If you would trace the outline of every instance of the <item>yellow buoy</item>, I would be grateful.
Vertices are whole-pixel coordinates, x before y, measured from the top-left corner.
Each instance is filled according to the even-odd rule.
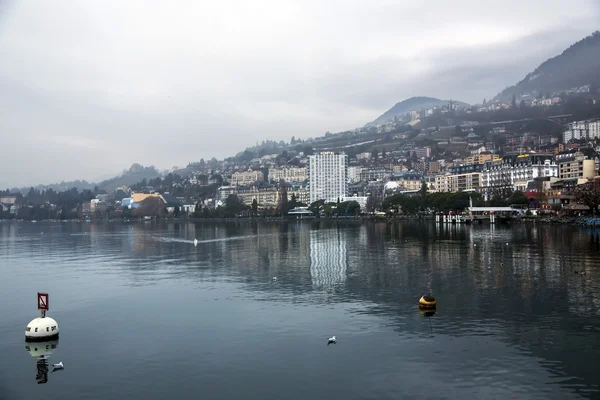
[[[429,294],[421,297],[419,301],[419,308],[422,309],[435,309],[437,304],[435,298]]]

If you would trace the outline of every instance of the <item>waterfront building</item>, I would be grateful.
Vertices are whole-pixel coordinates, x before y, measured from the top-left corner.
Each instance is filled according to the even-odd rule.
[[[577,179],[581,178],[590,179],[596,176],[596,169],[595,160],[590,158],[581,151],[572,151],[570,152],[563,152],[556,155],[556,159],[558,164],[558,175],[559,179]]]
[[[302,167],[284,167],[280,168],[275,168],[269,169],[268,174],[269,181],[279,182],[282,181],[289,183],[296,182],[302,182],[306,181],[307,177],[306,168]]]
[[[309,180],[309,193],[310,203],[320,200],[324,200],[328,202],[337,202],[337,199],[346,196],[348,184],[347,179],[348,159],[346,154],[339,154],[332,152],[322,152],[318,154],[309,156],[308,178]]]
[[[520,190],[525,191],[528,185],[528,183],[539,177],[558,177],[558,167],[554,155],[550,154],[533,154],[525,154],[506,156],[499,161],[490,161],[486,162],[482,173],[482,190],[486,199],[492,191],[501,189]]]

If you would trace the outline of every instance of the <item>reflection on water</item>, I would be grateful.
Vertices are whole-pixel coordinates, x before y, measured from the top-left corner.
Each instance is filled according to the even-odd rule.
[[[199,224],[177,223],[52,224],[0,223],[0,316],[0,352],[15,365],[0,374],[0,399],[43,397],[47,399],[197,397],[199,386],[207,398],[289,398],[376,399],[399,398],[599,398],[600,374],[594,366],[600,354],[596,344],[600,331],[600,234],[596,231],[554,226],[456,226],[412,223],[294,222],[277,224],[245,223]],[[26,348],[38,362],[36,380],[47,385],[32,385],[32,359],[23,355],[23,329],[32,316],[31,298],[38,291],[51,292],[54,316],[61,325],[61,346]],[[418,299],[431,289],[438,301],[436,314],[426,317],[417,309]],[[52,352],[72,367],[48,379],[48,357]],[[336,334],[338,345],[326,347],[326,339]],[[94,374],[86,373],[86,367],[94,363]]]
[[[343,234],[337,229],[329,229],[327,230],[313,230],[309,232],[310,242],[310,271],[312,283],[316,287],[330,286],[344,283],[346,279],[347,261],[347,243]]]
[[[49,364],[49,358],[58,345],[58,339],[54,340],[30,343],[26,343],[25,348],[26,350],[32,357],[37,358],[36,363],[37,370],[35,378],[38,384],[44,384],[48,382]]]

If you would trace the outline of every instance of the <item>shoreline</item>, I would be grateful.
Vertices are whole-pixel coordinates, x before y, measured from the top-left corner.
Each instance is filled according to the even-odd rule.
[[[13,219],[0,219],[0,223],[49,223],[150,223],[163,222],[212,223],[235,222],[245,223],[268,222],[274,223],[291,222],[357,222],[361,223],[370,222],[426,222],[435,223],[435,216],[388,216],[384,217],[378,216],[344,216],[340,217],[307,217],[302,218],[286,217],[244,217],[230,218],[220,217],[198,218],[161,218],[155,217],[149,220],[138,218],[127,219],[119,218],[101,218],[88,220],[82,219],[75,219],[61,220],[55,219],[35,220]],[[600,218],[584,216],[553,216],[526,216],[514,218],[510,220],[491,224],[487,221],[480,221],[476,223],[460,223],[457,225],[506,225],[517,224],[554,225],[558,224],[571,226],[600,227]],[[440,225],[455,225],[455,223],[436,223]]]

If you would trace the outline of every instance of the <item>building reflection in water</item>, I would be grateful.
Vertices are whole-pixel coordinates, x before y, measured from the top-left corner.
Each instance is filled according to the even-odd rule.
[[[310,273],[313,286],[319,287],[328,286],[344,283],[346,281],[347,267],[348,265],[347,244],[344,233],[337,229],[330,229],[326,230],[310,230]]]

